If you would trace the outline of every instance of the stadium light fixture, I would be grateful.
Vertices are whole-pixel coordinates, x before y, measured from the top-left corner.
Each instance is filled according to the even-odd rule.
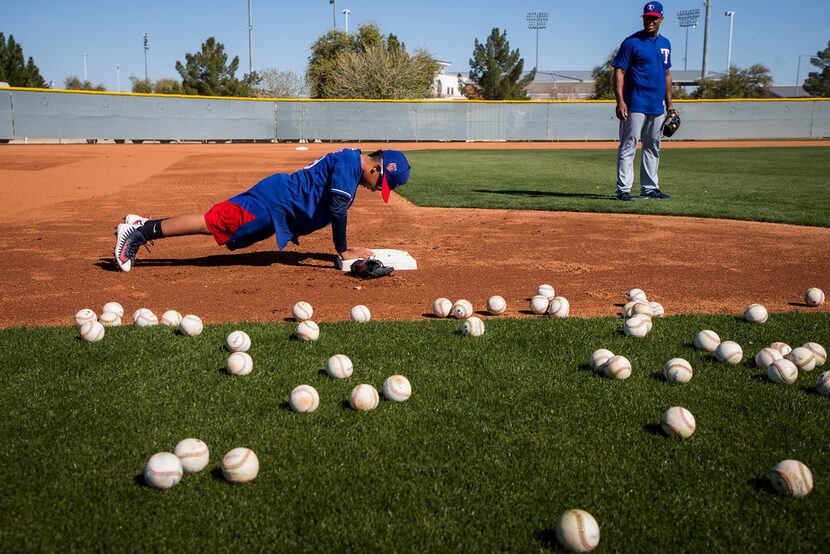
[[[696,28],[700,15],[700,9],[689,9],[687,10],[679,10],[677,13],[680,27],[686,29],[684,61],[684,70],[688,70],[688,44],[689,28]]]
[[[528,29],[536,30],[536,63],[533,69],[538,69],[539,53],[539,29],[546,29],[549,12],[527,12],[527,19]]]
[[[728,49],[727,54],[727,76],[729,76],[731,72],[732,45],[733,27],[734,17],[736,12],[734,10],[726,11],[724,15],[729,18],[730,21],[729,28]]]

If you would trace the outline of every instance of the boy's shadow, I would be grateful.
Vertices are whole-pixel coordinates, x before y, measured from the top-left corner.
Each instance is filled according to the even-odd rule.
[[[255,252],[221,254],[192,258],[139,258],[135,265],[148,267],[171,266],[219,267],[226,266],[258,266],[265,267],[277,264],[296,266],[319,267],[335,267],[337,256],[331,253],[259,251]],[[100,258],[96,265],[104,270],[113,271],[118,271],[114,261],[109,258]]]

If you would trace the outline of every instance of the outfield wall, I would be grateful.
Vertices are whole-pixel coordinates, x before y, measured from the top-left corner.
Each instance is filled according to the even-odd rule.
[[[10,88],[0,90],[0,140],[24,139],[240,140],[253,140],[444,141],[566,141],[617,140],[618,126],[613,101],[537,101],[515,102],[455,101],[342,101],[226,98],[67,91]],[[676,101],[683,123],[676,140],[805,139],[830,137],[830,99],[794,99],[782,100]]]

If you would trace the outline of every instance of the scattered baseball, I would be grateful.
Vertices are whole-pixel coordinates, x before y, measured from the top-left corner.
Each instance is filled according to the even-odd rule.
[[[253,361],[250,355],[245,352],[233,352],[228,358],[226,366],[228,373],[235,376],[244,376],[250,374],[253,368]]]
[[[721,341],[720,337],[714,331],[708,330],[702,330],[695,335],[694,340],[695,347],[701,350],[709,352],[715,352]]]
[[[506,310],[507,305],[505,300],[502,296],[494,295],[489,298],[487,302],[487,308],[488,312],[492,315],[498,315],[503,314]]]
[[[580,509],[569,509],[561,515],[557,523],[556,530],[557,539],[563,548],[573,552],[589,552],[596,548],[600,541],[600,532],[598,524],[592,514]]]
[[[810,306],[816,307],[820,306],[824,303],[825,299],[825,294],[821,289],[817,288],[808,288],[804,294],[804,302]]]
[[[797,460],[785,460],[775,465],[770,472],[769,477],[773,487],[780,493],[789,496],[793,496],[800,497],[809,494],[813,488],[813,478],[810,469],[803,463]]]
[[[226,348],[232,352],[247,352],[251,346],[251,340],[249,336],[246,332],[237,329],[229,334],[226,339]]]
[[[559,318],[566,318],[569,316],[570,308],[569,302],[565,297],[557,296],[550,300],[550,303],[547,310],[548,315]]]
[[[630,290],[626,293],[626,297],[628,301],[632,301],[639,300],[643,302],[648,302],[646,295],[644,291],[638,288],[635,288]]]
[[[816,385],[816,389],[819,394],[830,397],[830,371],[826,371],[818,376]]]
[[[689,438],[694,432],[696,427],[695,418],[687,409],[680,407],[671,407],[661,416],[661,426],[665,434],[670,437],[685,439]]]
[[[690,363],[686,360],[682,358],[672,358],[664,365],[663,374],[668,381],[678,383],[688,383],[691,379],[693,375],[693,369]]]
[[[545,296],[546,298],[551,299],[555,296],[555,292],[554,287],[548,284],[543,284],[538,286],[536,294],[537,295]]]
[[[605,364],[608,360],[614,356],[613,352],[607,349],[602,348],[594,351],[591,355],[589,359],[589,365],[594,372],[601,373],[603,364]]]
[[[117,313],[113,312],[104,312],[99,316],[98,321],[105,327],[116,327],[121,326],[121,317]]]
[[[768,319],[768,311],[763,305],[757,304],[751,304],[745,309],[744,318],[748,323],[765,323]]]
[[[291,391],[289,399],[290,406],[293,411],[301,413],[310,413],[315,411],[319,405],[319,395],[315,388],[309,385],[299,385]]]
[[[479,317],[471,316],[464,321],[462,325],[461,331],[463,335],[476,337],[484,335],[485,329],[485,324]]]
[[[643,315],[649,318],[653,317],[654,313],[652,308],[650,304],[643,302],[635,302],[631,309],[632,316],[639,315]]]
[[[625,321],[623,328],[624,335],[638,337],[643,337],[647,335],[651,329],[651,319],[642,315],[635,315]]]
[[[371,318],[371,314],[369,309],[364,305],[357,305],[351,308],[351,320],[357,322],[368,322]]]
[[[534,314],[539,315],[546,313],[548,309],[551,300],[547,297],[542,295],[537,295],[532,297],[530,301],[530,309]]]
[[[360,384],[351,391],[349,398],[349,402],[352,408],[358,411],[369,411],[373,410],[378,406],[379,400],[379,396],[377,391],[372,385],[366,384]]]
[[[787,356],[793,349],[786,343],[782,342],[773,342],[770,346],[770,348],[774,348],[778,350],[783,356]]]
[[[99,342],[104,338],[105,332],[104,326],[96,320],[91,320],[83,323],[80,328],[79,331],[80,336],[87,342]]]
[[[183,316],[181,313],[175,310],[166,310],[162,315],[159,321],[162,325],[176,329],[180,326]]]
[[[433,314],[437,317],[441,318],[445,318],[449,316],[452,310],[453,306],[452,302],[446,298],[438,298],[433,302],[432,309]]]
[[[203,322],[197,315],[189,314],[183,317],[179,324],[179,331],[183,336],[194,337],[200,335],[203,330]]]
[[[189,473],[194,473],[203,470],[207,465],[209,461],[209,450],[207,446],[203,441],[193,438],[188,438],[179,442],[174,449],[174,454],[180,459],[184,472]]]
[[[259,461],[256,455],[252,450],[242,447],[233,449],[225,454],[222,460],[221,468],[224,478],[228,481],[234,483],[246,483],[252,481],[258,475],[259,467]]]
[[[383,385],[383,395],[388,400],[396,402],[402,402],[408,400],[411,395],[411,385],[409,381],[405,376],[399,375],[392,375],[386,379]]]
[[[803,348],[807,348],[813,353],[816,358],[816,367],[820,367],[824,365],[827,359],[827,355],[826,351],[822,345],[814,342],[809,342],[802,345]]]
[[[311,319],[313,315],[313,309],[311,305],[307,302],[303,301],[298,301],[292,308],[292,314],[295,320],[299,322],[305,321]]]
[[[651,308],[652,310],[653,317],[663,317],[665,313],[664,308],[659,302],[653,301],[648,303]]]
[[[306,320],[299,323],[296,329],[296,333],[297,338],[303,341],[313,341],[318,339],[319,335],[319,326],[314,322],[310,320]]]
[[[133,316],[133,322],[138,326],[138,320],[143,316],[149,317],[151,316],[155,317],[152,311],[147,308],[140,308],[134,312],[132,318]]]
[[[468,301],[464,299],[458,299],[453,305],[451,312],[453,316],[458,319],[465,319],[473,315],[473,309],[472,304]]]
[[[716,347],[716,356],[719,361],[732,365],[736,365],[742,361],[743,353],[741,346],[737,343],[732,341],[723,341]]]
[[[803,347],[794,348],[787,356],[787,359],[795,364],[798,369],[802,371],[811,371],[816,367],[817,363],[816,357],[810,349]]]
[[[799,374],[797,366],[789,360],[785,359],[781,359],[773,362],[768,366],[767,371],[768,378],[773,382],[779,384],[793,384],[797,379]]]
[[[125,314],[125,311],[123,307],[120,303],[113,301],[105,303],[102,309],[102,313],[111,312],[116,314],[123,318]]]
[[[613,378],[619,380],[624,380],[631,376],[632,368],[630,361],[622,355],[614,355],[601,366],[606,377]]]
[[[145,308],[141,308],[134,313],[134,324],[139,327],[157,326],[159,322],[157,316],[150,310]]]
[[[336,354],[328,359],[326,369],[328,375],[333,378],[342,379],[350,377],[353,372],[353,364],[349,357],[342,354]]]
[[[145,482],[151,487],[159,489],[169,489],[179,482],[183,474],[183,467],[181,461],[175,454],[167,452],[159,452],[150,457],[145,466],[143,474]]]
[[[755,363],[758,368],[764,369],[768,369],[769,365],[774,362],[783,358],[783,355],[776,348],[767,347],[758,352],[755,357]]]
[[[74,317],[75,325],[78,327],[82,326],[85,322],[89,321],[93,321],[97,320],[97,314],[91,309],[86,308],[80,310],[76,313]]]

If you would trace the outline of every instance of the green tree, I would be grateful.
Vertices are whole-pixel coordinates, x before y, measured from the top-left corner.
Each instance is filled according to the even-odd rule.
[[[32,57],[25,61],[21,44],[17,43],[12,35],[6,40],[5,35],[0,32],[0,81],[8,82],[10,86],[24,87],[45,88],[47,85]]]
[[[75,90],[98,91],[106,91],[106,88],[100,83],[94,86],[89,80],[82,81],[76,76],[70,76],[65,79],[64,84],[65,82],[64,88],[67,90]]]
[[[708,78],[701,80],[697,90],[691,96],[698,99],[739,98],[759,98],[767,95],[773,81],[768,68],[762,64],[758,63],[744,69],[732,66],[728,74],[719,80]]]
[[[148,79],[140,79],[134,76],[131,76],[130,79],[132,83],[131,91],[134,93],[141,93],[148,94],[153,92],[153,87],[152,82]]]
[[[811,58],[811,64],[818,68],[819,71],[809,73],[802,87],[812,96],[825,97],[830,97],[830,41],[828,41],[828,46],[824,50],[817,52],[816,56]]]
[[[379,56],[380,51],[390,52],[399,51],[406,53],[406,47],[393,33],[385,37],[379,27],[373,24],[361,24],[356,33],[348,34],[338,30],[330,30],[315,41],[312,46],[306,78],[312,98],[326,98],[330,94],[342,94],[345,87],[351,90],[358,90],[357,83],[346,83],[350,75],[362,74],[358,67],[366,64],[350,54],[364,55],[372,49],[375,62],[385,60],[389,56]],[[415,63],[419,68],[429,55],[421,50],[411,55],[401,56],[401,60],[405,59],[409,63]],[[338,68],[341,73],[335,86],[333,79]],[[407,97],[415,97],[413,90]],[[434,74],[429,77],[430,86]],[[419,72],[418,79],[424,78]],[[348,58],[348,62],[340,60]],[[420,91],[420,85],[416,87]]]
[[[236,55],[228,65],[228,57],[224,50],[224,45],[216,41],[215,37],[210,37],[202,44],[200,53],[185,55],[186,65],[177,60],[175,67],[182,77],[182,89],[185,94],[209,96],[251,96],[255,86],[259,83],[260,79],[256,72],[245,74],[241,80],[237,79],[235,75],[239,65],[239,59]]]
[[[183,94],[182,84],[177,80],[170,78],[164,78],[156,81],[153,87],[153,91],[157,94]]]
[[[526,87],[535,79],[536,69],[531,70],[528,74],[522,77],[524,62],[518,49],[511,51],[507,37],[507,31],[500,32],[498,28],[493,28],[485,44],[481,43],[475,38],[473,56],[470,60],[470,79],[482,98],[489,100],[527,99]],[[464,90],[469,92],[469,86]]]
[[[403,48],[397,45],[391,49],[382,43],[366,47],[362,52],[347,52],[337,58],[335,69],[323,90],[324,95],[329,98],[394,99],[413,99],[429,97],[432,89],[433,79],[439,68],[438,63],[426,52],[418,51],[411,55]]]
[[[612,63],[617,53],[616,48],[609,56],[603,65],[595,66],[592,71],[592,76],[594,80],[594,92],[590,99],[597,100],[602,100],[615,99],[613,80],[613,70]]]

